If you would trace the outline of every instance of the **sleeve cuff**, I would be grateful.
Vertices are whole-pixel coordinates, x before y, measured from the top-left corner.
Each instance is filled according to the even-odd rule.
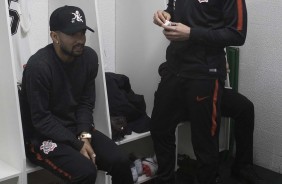
[[[91,131],[91,127],[92,127],[94,126],[87,124],[83,124],[85,125],[79,125],[77,128],[77,132],[76,132],[78,136],[81,132],[90,132]]]
[[[73,143],[73,147],[77,150],[80,151],[84,144],[84,142],[77,139],[75,139]]]
[[[190,40],[193,41],[200,42],[204,42],[205,40],[205,35],[207,35],[208,31],[207,29],[199,28],[191,28],[190,35]]]

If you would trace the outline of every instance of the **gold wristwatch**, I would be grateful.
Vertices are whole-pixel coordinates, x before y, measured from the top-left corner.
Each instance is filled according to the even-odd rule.
[[[88,133],[84,132],[79,135],[81,136],[78,136],[79,141],[81,139],[86,139],[84,138],[91,139],[91,137],[92,137],[90,133]]]

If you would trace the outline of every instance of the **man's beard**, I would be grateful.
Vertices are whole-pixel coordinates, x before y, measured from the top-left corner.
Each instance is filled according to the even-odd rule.
[[[67,50],[64,46],[65,45],[61,45],[60,47],[64,54],[69,55],[67,56],[77,57],[82,55],[83,53],[83,51],[79,53],[75,53],[73,50],[75,46],[76,47],[79,46],[84,48],[84,45],[80,44],[78,45],[76,45],[72,47],[71,51]]]

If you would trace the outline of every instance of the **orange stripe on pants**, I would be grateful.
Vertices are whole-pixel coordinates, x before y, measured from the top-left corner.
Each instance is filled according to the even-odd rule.
[[[215,87],[213,97],[213,104],[212,119],[211,134],[213,136],[214,136],[217,128],[217,120],[216,122],[217,116],[217,105],[218,89],[218,80],[216,80],[215,83]]]
[[[243,27],[243,7],[242,0],[237,0],[237,5],[238,13],[237,11],[238,15],[237,28],[238,31],[242,31]]]

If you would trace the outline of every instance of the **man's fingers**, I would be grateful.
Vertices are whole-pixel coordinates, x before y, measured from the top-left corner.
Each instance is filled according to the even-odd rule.
[[[86,158],[91,159],[91,158],[88,154],[87,152],[84,152],[82,153]]]
[[[93,152],[91,155],[92,158],[95,158],[96,156],[95,152],[94,154]]]
[[[170,26],[162,25],[162,27],[163,27],[165,31],[175,32],[177,29],[177,27],[175,26]]]
[[[93,153],[91,155],[91,160],[92,160],[95,165],[96,163],[96,155],[97,154]]]
[[[153,21],[156,25],[162,26],[168,18],[170,19],[169,15],[168,17],[169,14],[161,10],[157,11],[155,14],[154,12]]]
[[[96,164],[96,155],[97,154],[93,153],[90,154],[86,152],[82,154],[84,155],[84,156],[89,159],[93,161],[94,164]]]
[[[160,18],[156,15],[155,15],[153,19],[155,20],[153,21],[154,23],[155,24],[159,26],[163,25],[162,24],[162,22]]]
[[[158,11],[158,16],[161,22],[164,23],[166,22],[164,21],[166,21],[168,17],[168,13],[167,13],[163,11]]]

